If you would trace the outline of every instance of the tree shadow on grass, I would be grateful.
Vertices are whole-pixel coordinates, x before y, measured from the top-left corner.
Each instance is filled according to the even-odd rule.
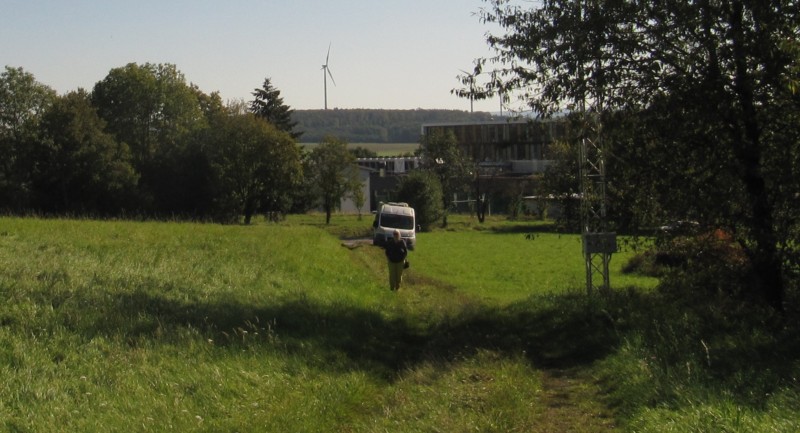
[[[144,292],[136,292],[117,299],[115,303],[118,307],[107,312],[87,333],[114,333],[122,336],[132,344],[159,336],[182,327],[191,327],[219,345],[256,347],[267,346],[301,356],[310,355],[308,363],[318,363],[319,368],[381,370],[388,378],[395,377],[397,372],[423,362],[447,362],[463,359],[481,350],[487,349],[513,356],[525,356],[535,367],[571,367],[591,362],[606,355],[617,346],[618,340],[612,325],[603,314],[588,307],[579,297],[552,297],[532,300],[501,308],[486,308],[469,311],[433,324],[421,324],[412,318],[390,317],[378,311],[359,308],[348,305],[322,305],[306,298],[280,301],[273,305],[253,305],[230,301],[211,303],[180,301]],[[345,356],[348,362],[327,362]]]
[[[640,335],[644,343],[643,349],[665,363],[665,372],[685,367],[685,361],[709,358],[709,365],[695,364],[695,368],[708,368],[706,377],[711,385],[727,389],[744,404],[758,406],[748,389],[739,386],[758,380],[760,392],[770,393],[795,377],[800,348],[796,335],[798,325],[790,320],[753,332],[741,323],[734,329],[720,325],[725,323],[751,322],[752,318],[729,316],[720,321],[699,322],[687,317],[689,309],[664,308],[664,299],[652,294],[643,295],[630,291],[602,299],[593,299],[580,294],[542,295],[503,307],[481,307],[466,309],[460,314],[425,323],[414,318],[343,304],[323,304],[302,296],[269,304],[247,304],[232,300],[205,302],[178,300],[150,292],[135,292],[119,297],[105,313],[92,322],[83,322],[85,335],[110,335],[123,338],[131,344],[185,344],[185,340],[169,336],[189,328],[220,347],[284,352],[312,368],[328,371],[363,371],[389,381],[396,380],[401,372],[425,363],[443,364],[462,361],[483,350],[489,350],[511,358],[526,358],[534,368],[568,369],[587,366],[616,352],[626,337]],[[734,335],[753,336],[734,346],[725,346]],[[748,380],[729,380],[742,376]]]

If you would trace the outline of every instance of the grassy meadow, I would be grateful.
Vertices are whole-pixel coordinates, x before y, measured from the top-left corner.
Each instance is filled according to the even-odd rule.
[[[613,295],[586,297],[579,237],[548,232],[534,223],[512,223],[496,219],[483,226],[454,215],[452,229],[421,233],[401,291],[389,292],[383,251],[368,244],[341,241],[368,233],[371,220],[339,215],[326,227],[322,215],[306,215],[278,224],[260,222],[250,226],[180,223],[0,218],[0,432],[162,432],[166,431],[427,432],[799,431],[796,409],[800,406],[797,323],[764,315],[755,326],[747,312],[672,310],[654,293],[657,279],[620,272],[633,250],[613,255],[611,276]]]
[[[419,147],[419,143],[349,143],[347,147],[351,149],[359,147],[375,152],[380,157],[389,157],[409,154],[413,154]],[[314,143],[301,143],[302,146],[308,149],[312,149],[317,145]]]

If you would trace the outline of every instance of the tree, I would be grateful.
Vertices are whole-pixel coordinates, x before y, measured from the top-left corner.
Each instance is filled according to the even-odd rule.
[[[656,163],[641,169],[640,181],[652,181],[663,176],[676,181],[655,207],[667,214],[689,213],[708,225],[721,227],[733,233],[751,260],[752,289],[778,310],[782,308],[784,292],[783,252],[793,250],[795,226],[789,215],[798,208],[792,197],[799,188],[791,166],[798,160],[798,106],[791,94],[791,66],[797,62],[783,41],[796,39],[800,25],[800,6],[792,0],[776,0],[756,2],[703,0],[671,2],[545,0],[528,9],[512,6],[508,0],[486,0],[492,6],[481,13],[482,21],[499,24],[504,33],[487,37],[497,55],[492,59],[478,59],[476,69],[495,64],[488,90],[508,94],[515,90],[529,107],[545,116],[579,106],[585,100],[598,111],[606,135],[613,136],[611,117],[621,113],[633,117],[639,136],[626,136],[628,147],[614,146],[618,163],[646,147]]]
[[[417,223],[421,226],[423,230],[428,230],[435,222],[440,220],[444,212],[443,207],[444,202],[441,184],[438,177],[432,171],[420,170],[414,170],[400,180],[397,193],[397,197],[399,201],[409,203],[415,210]]]
[[[106,129],[119,142],[127,144],[131,148],[134,166],[141,177],[139,191],[143,210],[159,214],[174,215],[176,208],[190,207],[192,203],[185,203],[184,199],[190,195],[186,188],[192,188],[183,181],[183,176],[190,168],[185,165],[186,159],[182,155],[187,151],[188,139],[194,132],[207,126],[203,108],[213,109],[214,99],[204,100],[205,106],[201,106],[198,91],[187,84],[183,75],[172,64],[143,64],[130,63],[124,67],[112,69],[106,77],[95,85],[91,97],[100,117],[107,123]]]
[[[289,134],[279,130],[269,123],[250,114],[242,114],[219,117],[211,127],[201,133],[200,139],[212,173],[213,202],[216,219],[223,221],[231,221],[243,216],[245,224],[249,224],[256,213],[263,212],[275,218],[290,208],[293,189],[297,187],[302,175],[299,148]]]
[[[30,197],[31,174],[34,170],[32,152],[39,140],[39,126],[42,116],[56,97],[56,93],[49,87],[37,82],[34,76],[20,68],[6,66],[5,70],[0,76],[0,156],[0,208],[19,211],[24,210]]]
[[[54,103],[45,113],[41,122],[42,142],[36,154],[36,170],[34,174],[34,187],[39,209],[47,212],[79,214],[98,213],[105,215],[116,214],[123,210],[131,196],[138,178],[131,164],[131,155],[126,145],[117,143],[111,135],[103,132],[104,122],[98,117],[95,109],[91,106],[88,93],[80,89],[56,99]]]
[[[349,195],[353,202],[357,210],[358,214],[358,220],[362,220],[362,210],[366,202],[366,195],[364,189],[356,187],[351,191]]]
[[[297,140],[302,136],[302,132],[296,132],[295,128],[298,122],[292,120],[293,111],[289,106],[285,104],[282,97],[280,97],[280,91],[272,86],[270,78],[265,78],[262,88],[254,90],[252,94],[255,98],[250,104],[250,111],[259,117],[273,124],[277,128],[290,134],[293,139]]]
[[[467,191],[466,187],[470,182],[473,163],[459,149],[455,134],[451,131],[442,132],[438,130],[422,138],[419,153],[422,159],[421,166],[435,175],[440,181],[442,192],[442,226],[447,227],[447,215],[452,203],[452,198],[456,193]]]
[[[172,64],[143,64],[130,63],[124,67],[112,69],[106,77],[95,85],[91,98],[100,116],[108,123],[108,129],[119,141],[127,143],[131,148],[137,163],[146,162],[161,150],[178,144],[185,135],[202,125],[204,118],[200,105],[197,92],[187,84],[183,75]]]
[[[326,216],[326,224],[329,224],[332,212],[341,206],[341,200],[349,193],[361,188],[361,183],[358,173],[358,168],[355,162],[355,157],[348,151],[346,142],[332,136],[326,136],[320,144],[312,149],[308,160],[310,185],[315,192],[315,196],[319,199]]]
[[[230,112],[223,102],[219,92],[212,92],[211,94],[207,94],[201,91],[196,85],[193,84],[189,86],[194,93],[204,118],[208,121],[217,117],[231,114]]]

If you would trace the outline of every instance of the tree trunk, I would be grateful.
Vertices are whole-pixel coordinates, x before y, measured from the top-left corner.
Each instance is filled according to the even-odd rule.
[[[774,225],[774,210],[769,201],[767,188],[763,170],[763,154],[761,132],[754,94],[754,80],[748,69],[742,25],[743,17],[742,5],[734,2],[731,19],[736,70],[734,81],[734,90],[740,106],[739,123],[742,131],[735,136],[736,154],[742,166],[742,179],[746,193],[745,201],[750,212],[748,226],[752,243],[748,249],[753,268],[754,288],[775,310],[783,311],[784,288],[782,267],[777,245],[777,236]]]
[[[326,202],[324,205],[324,208],[326,216],[326,225],[329,225],[330,223],[332,211],[332,205]]]

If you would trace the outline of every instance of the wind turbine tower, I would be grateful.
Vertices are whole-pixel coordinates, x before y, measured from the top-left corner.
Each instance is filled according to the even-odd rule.
[[[470,88],[469,92],[470,108],[470,113],[474,113],[474,107],[473,102],[475,91],[475,87],[474,83],[475,79],[475,73],[470,74],[469,72],[463,70],[459,70],[467,76],[468,83]]]
[[[326,110],[328,109],[327,104],[327,79],[329,76],[335,87],[335,81],[329,69],[328,62],[329,64],[330,47],[330,43],[327,54],[325,62],[322,66],[324,82],[324,109]]]

